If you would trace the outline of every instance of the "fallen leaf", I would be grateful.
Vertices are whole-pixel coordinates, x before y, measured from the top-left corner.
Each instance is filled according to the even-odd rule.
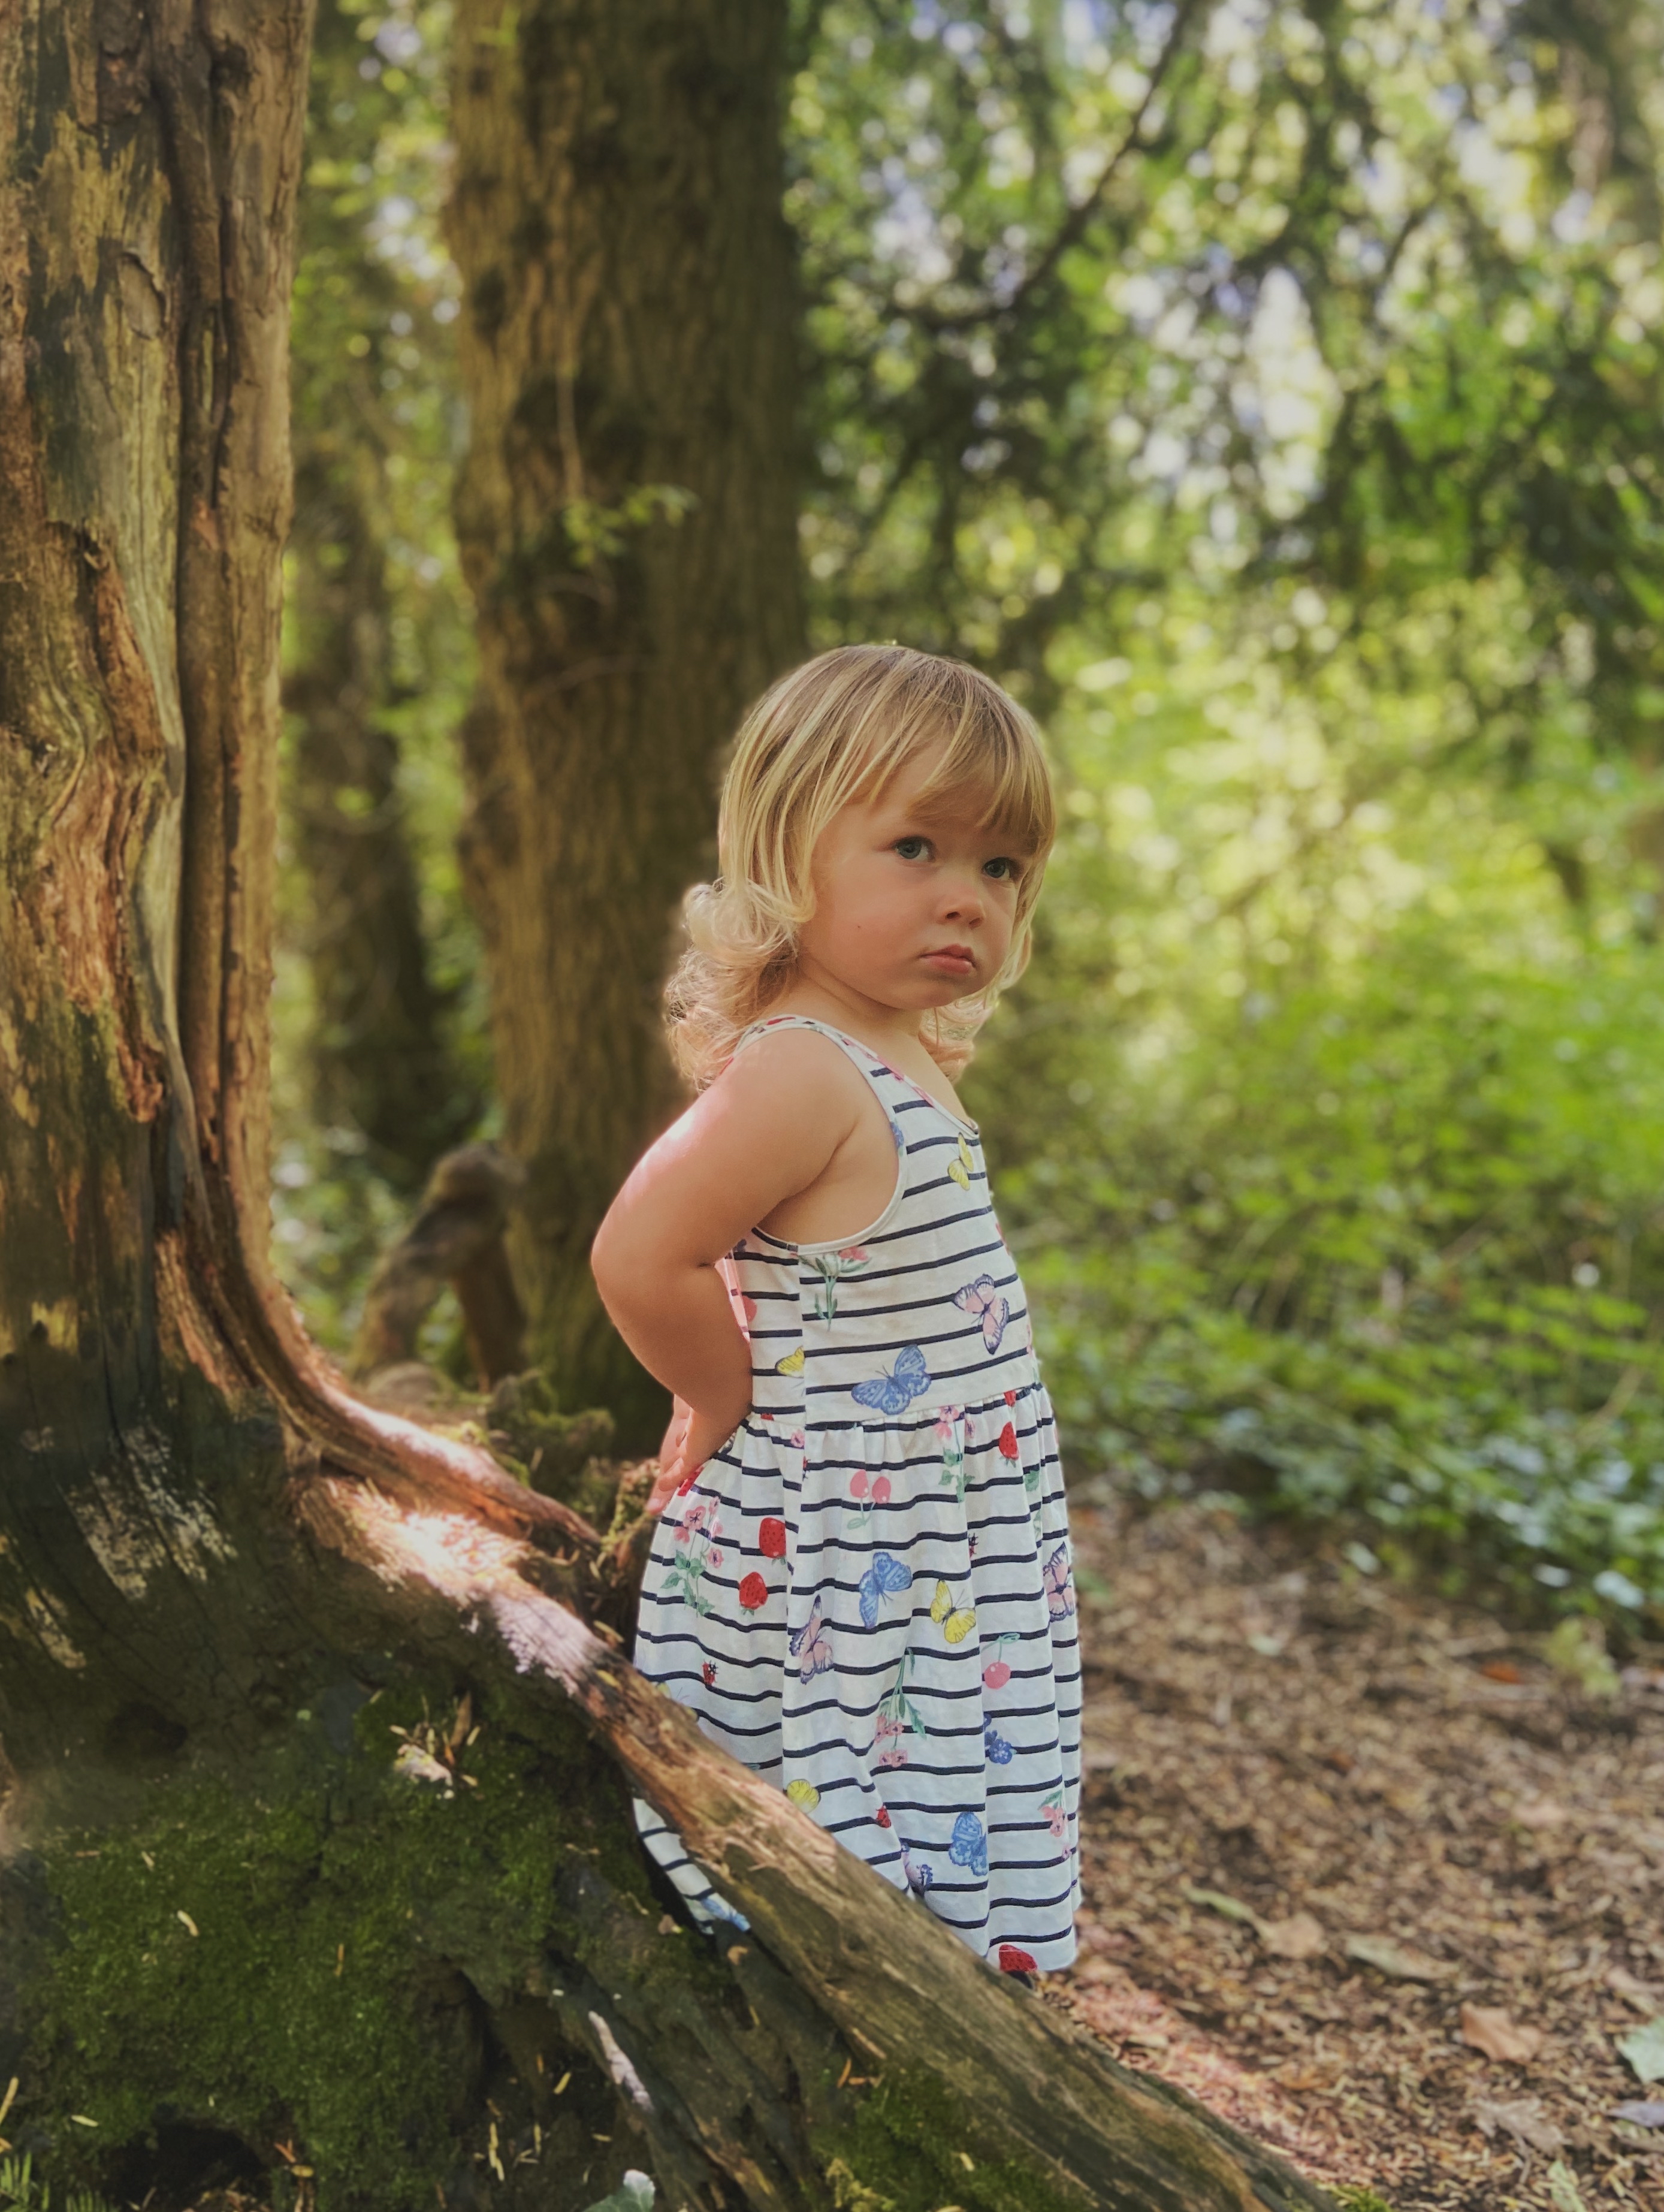
[[[179,1909],[176,1914],[177,1917],[192,1937],[199,1936],[199,1929],[191,1915],[182,1909]]]
[[[1653,1989],[1620,1965],[1611,1967],[1605,1977],[1606,1986],[1644,2015],[1651,2016],[1656,2009],[1657,1998]]]
[[[1109,1960],[1100,1957],[1090,1957],[1071,1970],[1071,1980],[1076,1984],[1090,1986],[1120,1981],[1124,1978],[1122,1970]]]
[[[1523,2063],[1530,2061],[1540,2050],[1544,2039],[1541,2029],[1516,2023],[1505,2008],[1464,2003],[1461,2008],[1461,2039],[1493,2060]]]
[[[1664,2078],[1664,2014],[1661,2014],[1618,2041],[1616,2048],[1643,2084]]]
[[[1624,2103],[1612,2110],[1611,2117],[1645,2129],[1664,2127],[1664,2101],[1652,2100],[1638,2100]]]
[[[1544,2112],[1540,2100],[1533,2097],[1506,2101],[1477,2099],[1473,2108],[1479,2129],[1490,2138],[1501,2128],[1523,2148],[1552,2156],[1563,2148],[1564,2135]]]
[[[452,1793],[453,1778],[449,1769],[412,1741],[402,1745],[392,1763],[394,1771],[410,1781],[440,1787],[447,1796]]]
[[[1586,2212],[1585,2204],[1574,2174],[1563,2160],[1557,2159],[1549,2170],[1547,2179],[1551,2201],[1557,2212]]]
[[[1347,1936],[1345,1944],[1345,1954],[1351,1959],[1372,1966],[1391,1978],[1429,1984],[1446,1978],[1455,1971],[1452,1966],[1387,1937],[1364,1934]]]
[[[1186,1886],[1181,1893],[1188,1901],[1205,1906],[1229,1919],[1258,1928],[1260,1924],[1259,1916],[1253,1909],[1225,1893],[1212,1890]]]
[[[1522,1683],[1526,1678],[1520,1668],[1510,1661],[1498,1660],[1484,1663],[1478,1671],[1487,1680],[1506,1684],[1517,1685]]]
[[[1569,1810],[1552,1798],[1544,1796],[1527,1800],[1516,1807],[1513,1817],[1519,1825],[1529,1830],[1541,1831],[1564,1824],[1572,1818]]]
[[[1311,1913],[1299,1911],[1284,1920],[1260,1923],[1258,1931],[1261,1942],[1271,1955],[1298,1963],[1319,1955],[1327,1947],[1327,1938],[1324,1928]]]

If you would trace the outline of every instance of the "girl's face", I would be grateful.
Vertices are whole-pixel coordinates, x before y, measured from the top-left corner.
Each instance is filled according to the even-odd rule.
[[[1031,856],[1012,849],[996,832],[955,811],[945,794],[921,807],[919,799],[940,757],[932,747],[908,759],[878,797],[849,803],[835,817],[817,843],[811,866],[817,910],[799,932],[799,973],[809,981],[835,981],[885,1008],[922,1011],[945,1006],[986,986],[1000,972],[1011,946],[1020,881]]]

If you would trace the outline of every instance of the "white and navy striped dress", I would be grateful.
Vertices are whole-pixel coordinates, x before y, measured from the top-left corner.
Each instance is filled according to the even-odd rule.
[[[753,1348],[753,1408],[743,1425],[668,1507],[655,1534],[641,1605],[635,1663],[695,1713],[706,1735],[783,1789],[823,1826],[898,1887],[907,1885],[977,1953],[1009,1971],[1065,1967],[1076,1950],[1080,1675],[1068,1528],[1053,1413],[1036,1368],[1023,1291],[993,1213],[977,1132],[859,1042],[810,1018],[785,1015],[748,1030],[737,1049],[779,1028],[812,1029],[849,1057],[878,1097],[898,1148],[896,1190],[871,1229],[836,1244],[790,1244],[754,1229],[722,1264]],[[659,1817],[637,1802],[642,1836],[699,1919],[738,1918]]]

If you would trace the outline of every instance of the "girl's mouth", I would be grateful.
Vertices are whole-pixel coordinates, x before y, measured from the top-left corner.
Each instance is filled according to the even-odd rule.
[[[926,963],[943,974],[956,976],[966,975],[975,972],[975,955],[968,948],[962,946],[949,946],[923,956]]]

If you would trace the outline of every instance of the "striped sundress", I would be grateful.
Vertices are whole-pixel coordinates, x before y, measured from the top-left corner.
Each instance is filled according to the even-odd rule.
[[[897,1887],[906,1886],[977,1953],[1008,1972],[1062,1968],[1076,1954],[1080,1674],[1068,1526],[1052,1409],[1037,1370],[1023,1291],[992,1207],[977,1132],[859,1041],[807,1017],[781,1016],[754,1026],[736,1049],[782,1027],[813,1030],[848,1056],[878,1096],[897,1146],[896,1182],[889,1205],[867,1231],[835,1243],[793,1245],[753,1229],[720,1265],[753,1350],[753,1410],[664,1511],[645,1574],[635,1664],[695,1714],[705,1734],[784,1790],[830,1833]],[[659,1817],[638,1800],[635,1816],[647,1845],[700,1921],[740,1919]]]

